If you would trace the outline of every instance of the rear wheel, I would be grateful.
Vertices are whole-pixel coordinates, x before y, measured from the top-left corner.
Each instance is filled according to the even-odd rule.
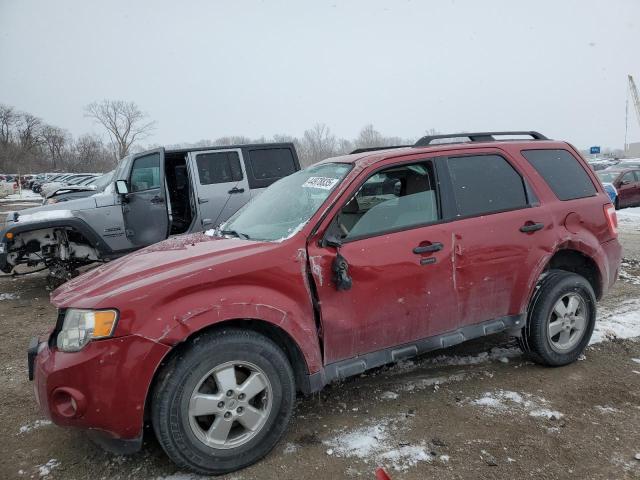
[[[266,337],[251,331],[231,329],[197,337],[184,353],[174,356],[161,373],[153,393],[151,411],[153,427],[164,450],[176,464],[202,474],[223,474],[248,466],[266,455],[276,444],[284,432],[291,416],[295,400],[295,387],[293,371],[285,355],[279,347]]]
[[[521,347],[535,362],[550,366],[561,366],[575,361],[587,346],[594,328],[596,313],[596,300],[592,287],[584,277],[573,273],[559,270],[552,270],[540,282],[530,304],[527,324],[523,331],[520,340]]]

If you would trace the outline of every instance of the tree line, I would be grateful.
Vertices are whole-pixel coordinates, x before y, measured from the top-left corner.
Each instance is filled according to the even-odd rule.
[[[142,146],[141,141],[150,135],[156,124],[135,103],[116,100],[104,100],[85,106],[85,115],[102,127],[107,135],[107,141],[97,134],[87,133],[75,138],[66,129],[48,124],[42,119],[30,113],[21,111],[12,106],[0,104],[0,172],[11,173],[29,173],[62,171],[69,172],[102,172],[110,170],[127,154],[155,147],[155,145]],[[270,137],[251,138],[244,136],[225,136],[214,139],[204,139],[194,143],[181,143],[170,147],[193,147],[275,142],[292,142],[296,146],[302,167],[330,157],[348,153],[358,148],[413,144],[415,139],[383,135],[370,124],[363,127],[355,139],[347,139],[336,136],[325,123],[319,123],[304,131],[301,138],[281,133]],[[424,133],[429,134],[438,133],[433,129]]]

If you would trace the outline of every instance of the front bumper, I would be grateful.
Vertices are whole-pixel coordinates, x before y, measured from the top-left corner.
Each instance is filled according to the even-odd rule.
[[[33,379],[36,399],[42,412],[57,425],[88,429],[97,442],[109,450],[124,453],[135,451],[141,444],[146,396],[157,367],[171,347],[137,336],[126,336],[90,342],[85,348],[78,352],[62,352],[37,339],[31,341],[28,351],[29,377]]]

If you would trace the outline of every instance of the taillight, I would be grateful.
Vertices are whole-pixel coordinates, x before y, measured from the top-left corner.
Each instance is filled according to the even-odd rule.
[[[604,204],[604,210],[605,216],[607,219],[609,228],[613,236],[617,236],[618,232],[618,227],[617,216],[615,208],[612,204]]]

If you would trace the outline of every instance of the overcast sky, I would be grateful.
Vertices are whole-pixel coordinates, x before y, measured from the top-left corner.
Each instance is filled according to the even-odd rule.
[[[83,105],[103,98],[133,100],[157,122],[157,129],[147,143],[169,144],[215,138],[226,135],[269,136],[279,133],[298,135],[317,122],[325,122],[337,136],[354,137],[363,125],[370,123],[387,136],[418,137],[431,127],[442,132],[508,129],[535,129],[552,137],[571,141],[581,148],[591,145],[623,147],[628,73],[634,74],[640,85],[640,0],[574,1],[543,0],[527,1],[288,1],[52,1],[0,0],[0,101],[33,113],[75,135],[100,129],[83,116]],[[631,141],[640,141],[640,129],[630,106]]]

